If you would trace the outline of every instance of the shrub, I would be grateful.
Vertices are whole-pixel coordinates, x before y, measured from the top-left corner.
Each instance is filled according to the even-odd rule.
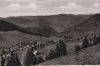
[[[1,52],[1,55],[4,55],[6,53],[3,49]]]
[[[56,52],[54,50],[50,50],[49,54],[47,55],[46,56],[45,60],[50,60],[56,58],[57,56]]]
[[[43,57],[41,56],[37,56],[37,64],[38,64],[44,61]]]
[[[100,36],[98,37],[94,37],[93,45],[94,44],[95,45],[100,44]]]
[[[78,45],[76,45],[75,48],[75,52],[77,52],[82,48]]]

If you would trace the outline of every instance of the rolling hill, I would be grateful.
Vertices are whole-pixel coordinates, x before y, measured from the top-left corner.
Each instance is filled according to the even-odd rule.
[[[91,33],[89,34],[93,33],[96,34],[100,34],[100,14],[96,14],[94,15],[89,18],[85,20],[81,23],[80,23],[77,25],[71,27],[64,30],[65,31],[61,33],[64,35],[69,35],[76,36],[76,37],[85,35]]]
[[[36,36],[44,36],[44,37],[48,37],[53,35],[53,36],[57,34],[57,31],[48,25],[46,25],[47,23],[44,24],[43,23],[39,23],[39,27],[36,26],[37,27],[33,26],[33,27],[24,27],[24,26],[20,26],[20,25],[18,25],[18,23],[23,24],[23,23],[27,25],[26,23],[30,23],[30,22],[28,22],[28,20],[26,19],[25,20],[20,18],[11,18],[12,19],[12,21],[9,20],[7,19],[6,20],[2,19],[0,20],[0,31],[13,31],[14,30],[14,31],[18,31],[23,33],[26,33],[26,34],[32,34],[32,35],[36,35]],[[19,22],[16,23],[16,20],[18,20]],[[20,22],[20,19],[22,22]],[[11,23],[14,22],[14,23]],[[10,18],[10,17],[9,17]]]
[[[32,30],[28,28],[23,27],[18,25],[16,25],[10,22],[3,19],[1,19],[0,22],[0,44],[1,46],[5,45],[10,46],[8,45],[16,44],[22,41],[32,40],[30,41],[34,40],[32,41],[37,40],[39,40],[40,37],[37,36],[41,36],[46,37],[52,36],[53,32],[51,35],[50,31],[51,33],[51,30],[47,30],[47,27],[46,30],[43,28],[42,29],[37,27],[32,28]]]
[[[1,35],[0,39],[3,39],[0,41],[2,46],[2,44],[8,44],[10,45],[11,44],[16,44],[14,43],[19,42],[23,40],[27,41],[28,40],[38,40],[41,38],[39,37],[34,35],[40,35],[49,37],[47,36],[52,36],[47,39],[48,38],[42,38],[42,40],[46,41],[44,40],[48,40],[54,38],[56,38],[53,36],[59,36],[58,33],[64,31],[65,29],[83,22],[83,21],[87,19],[92,15],[80,15],[64,14],[59,14],[57,15],[41,16],[22,16],[14,17],[0,18],[5,21],[6,21],[6,22],[14,25],[14,26],[10,28],[14,29],[14,28],[17,30],[5,32],[4,31],[0,31],[0,35]],[[5,27],[9,25],[7,25],[7,24],[3,26]],[[57,38],[59,38],[59,37],[55,37]],[[8,31],[8,28],[7,29]]]
[[[9,17],[5,19],[15,24],[20,25],[26,27],[39,27],[40,25],[41,24],[46,26],[47,25],[51,27],[56,30],[56,31],[61,32],[66,28],[70,27],[74,25],[76,25],[80,23],[84,20],[85,20],[91,16],[92,15],[79,15],[65,14],[59,14],[57,15],[42,16],[25,16],[13,17]]]

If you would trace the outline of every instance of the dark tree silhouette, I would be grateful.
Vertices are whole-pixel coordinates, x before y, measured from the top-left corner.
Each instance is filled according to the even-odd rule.
[[[2,56],[1,54],[0,62],[0,66],[4,66],[5,60]]]
[[[59,40],[59,41],[56,46],[56,50],[57,56],[67,55],[66,46],[64,42],[62,41],[64,40]]]
[[[36,58],[37,57],[33,54],[31,49],[28,49],[25,57],[24,64],[25,65],[27,66],[34,65],[37,63]]]
[[[85,35],[85,37],[82,44],[82,48],[85,48],[89,47],[89,43],[87,37]]]
[[[94,37],[94,39],[93,44],[96,45],[99,43],[100,45],[100,36],[96,37]]]
[[[20,60],[19,59],[16,53],[14,56],[15,66],[21,66]]]

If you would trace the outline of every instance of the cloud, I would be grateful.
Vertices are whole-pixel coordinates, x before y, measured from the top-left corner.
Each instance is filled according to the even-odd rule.
[[[69,3],[66,5],[59,6],[60,9],[72,9],[70,10],[75,9],[77,8],[77,9],[82,7],[83,6],[76,4],[78,3]]]
[[[8,10],[33,10],[37,8],[39,7],[35,4],[33,3],[25,4],[27,5],[23,5],[16,3],[12,3],[14,4],[11,4],[1,9]]]
[[[4,1],[15,2],[21,2],[24,1],[22,2],[27,1],[35,1],[33,0],[6,0]]]
[[[37,8],[39,6],[35,5],[37,4],[31,3],[23,7],[30,8]]]
[[[63,5],[58,7],[58,11],[62,13],[67,13],[80,14],[93,13],[99,13],[100,9],[99,8],[100,5],[97,3],[94,4],[90,6],[86,6],[80,5],[76,3],[72,2],[74,3],[68,3],[67,5]]]
[[[31,15],[35,15],[33,14],[38,15],[45,15],[56,14],[63,13],[68,14],[66,13],[70,14],[68,13],[75,14],[79,14],[94,13],[99,13],[100,9],[99,6],[100,8],[99,0],[0,0],[0,16],[5,15],[3,16],[20,15],[26,15],[24,14]]]
[[[71,13],[75,14],[80,13],[81,10],[83,10],[84,6],[80,5],[76,3],[72,2],[73,3],[69,3],[65,5],[62,5],[58,7],[58,11],[60,11],[62,13]]]
[[[17,9],[21,8],[21,5],[17,3],[13,3],[15,4],[11,4],[4,8],[9,9]]]
[[[96,13],[100,13],[100,4],[98,3],[96,3],[91,6],[91,10]]]
[[[92,7],[100,7],[100,3],[96,3],[92,5],[94,6]]]

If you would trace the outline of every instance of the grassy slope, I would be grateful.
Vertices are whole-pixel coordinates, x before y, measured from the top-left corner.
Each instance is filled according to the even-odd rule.
[[[4,45],[2,44],[8,45],[12,45],[13,43],[13,45],[21,42],[22,41],[32,41],[36,40],[41,41],[39,40],[44,41],[46,41],[50,39],[48,38],[42,37],[41,40],[39,36],[37,36],[26,34],[16,31],[11,31],[4,33],[5,32],[0,32],[0,43],[1,41],[0,45]]]
[[[12,45],[16,44],[21,41],[26,40],[24,41],[28,40],[32,40],[35,36],[30,35],[26,34],[16,31],[11,31],[4,34],[2,31],[0,34],[1,35],[3,36],[1,37],[0,37],[2,40],[0,41],[4,44],[1,45],[5,44],[6,45],[10,45],[14,44]]]
[[[77,64],[91,64],[89,65],[96,64],[100,64],[100,45],[95,46],[84,49],[82,49],[81,52],[80,52],[77,54],[75,54],[72,50],[72,53],[70,52],[71,53],[66,56],[64,56],[48,61],[45,62],[37,65],[65,65],[67,64],[68,65],[72,64],[70,65]]]

